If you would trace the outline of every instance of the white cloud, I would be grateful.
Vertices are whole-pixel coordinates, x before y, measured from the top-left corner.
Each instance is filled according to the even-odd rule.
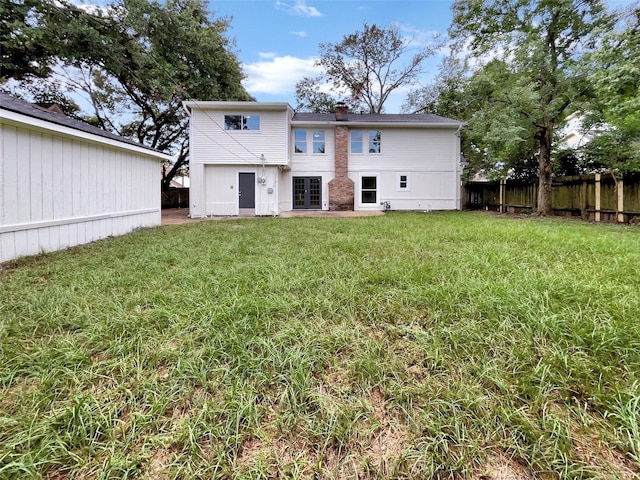
[[[71,3],[77,8],[86,12],[93,15],[107,17],[113,15],[114,11],[110,11],[109,7],[101,5],[86,3],[82,0],[73,0]],[[62,7],[65,5],[56,1],[53,3],[57,7]]]
[[[411,47],[417,48],[432,47],[438,43],[442,39],[443,35],[442,33],[434,30],[423,30],[409,25],[398,23],[394,23],[394,25],[402,36],[405,42]]]
[[[307,37],[307,32],[305,31],[291,31],[293,32],[289,32],[293,35],[299,36],[299,37],[303,38]]]
[[[261,93],[266,94],[289,96],[295,94],[295,84],[305,76],[314,76],[319,73],[319,69],[314,66],[315,58],[309,58],[304,59],[291,56],[275,56],[266,61],[259,61],[255,63],[247,64],[243,64],[243,70],[247,77],[243,83],[247,91],[254,96]]]
[[[284,12],[290,15],[300,16],[307,17],[320,17],[324,15],[315,8],[307,5],[305,0],[297,0],[292,4],[279,1],[275,1],[275,8]]]

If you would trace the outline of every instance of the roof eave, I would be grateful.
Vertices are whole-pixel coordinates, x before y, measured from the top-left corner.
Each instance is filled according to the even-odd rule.
[[[132,142],[119,140],[115,138],[98,135],[98,134],[79,129],[26,114],[5,109],[0,109],[0,118],[6,123],[11,123],[28,126],[34,128],[46,131],[51,131],[63,135],[76,138],[81,138],[89,141],[136,152],[142,154],[155,157],[163,161],[170,160],[172,156],[149,147]]]
[[[415,128],[440,128],[444,127],[451,128],[457,128],[467,125],[462,122],[449,123],[451,122],[442,123],[434,122],[425,123],[421,122],[383,122],[361,121],[309,121],[292,119],[291,123],[294,125],[308,125],[312,126],[319,125],[334,125],[336,126],[341,125],[354,126],[358,127],[367,126],[396,127],[400,127],[404,128],[408,127]]]
[[[211,110],[230,110],[234,109],[243,110],[266,111],[284,111],[289,110],[293,111],[292,107],[286,102],[262,102],[240,101],[205,101],[189,100],[183,102],[183,107],[190,114],[190,109]]]

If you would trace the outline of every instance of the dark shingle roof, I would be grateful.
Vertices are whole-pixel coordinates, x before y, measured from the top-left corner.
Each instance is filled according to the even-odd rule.
[[[402,123],[407,124],[452,125],[463,125],[463,122],[432,114],[367,114],[349,113],[347,121],[340,122],[336,122],[334,113],[314,113],[296,112],[293,117],[293,122],[325,122],[348,123]]]
[[[92,134],[149,150],[159,153],[164,153],[134,141],[72,118],[60,113],[55,112],[4,93],[0,92],[0,108],[9,111],[21,114],[77,130]]]

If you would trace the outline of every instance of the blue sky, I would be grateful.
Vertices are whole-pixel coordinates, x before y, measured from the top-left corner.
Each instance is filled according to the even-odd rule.
[[[284,101],[295,107],[295,83],[305,76],[315,76],[313,63],[319,52],[319,43],[339,43],[347,35],[363,28],[364,23],[388,27],[395,24],[402,35],[410,39],[417,46],[429,41],[437,33],[445,35],[452,18],[450,7],[453,1],[445,0],[276,0],[212,0],[209,5],[215,17],[224,16],[231,17],[231,26],[227,34],[235,40],[237,53],[247,77],[245,88],[259,101]],[[390,114],[399,110],[407,91],[402,91],[387,102],[387,110]],[[427,66],[423,82],[427,84],[437,69],[439,58],[434,58]]]
[[[284,101],[295,107],[295,83],[305,76],[315,76],[313,64],[319,52],[319,43],[338,43],[346,35],[362,29],[364,23],[375,24],[382,27],[397,26],[400,33],[417,46],[429,41],[434,34],[446,35],[452,16],[450,8],[454,0],[210,0],[210,7],[216,17],[222,16],[231,17],[228,35],[235,40],[237,53],[246,75],[245,88],[259,101]],[[385,105],[388,113],[398,113],[408,90],[402,90],[389,98]],[[426,64],[422,83],[429,84],[438,68],[440,57],[435,57]],[[610,8],[630,4],[634,0],[606,0]]]

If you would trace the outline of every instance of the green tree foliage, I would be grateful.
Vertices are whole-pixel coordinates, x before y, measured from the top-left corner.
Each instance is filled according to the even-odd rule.
[[[438,72],[431,84],[417,88],[409,92],[402,107],[403,111],[409,113],[431,113],[464,121],[466,117],[468,105],[470,101],[468,93],[465,89],[470,70],[465,59],[452,54],[443,58],[440,64]]]
[[[0,5],[0,83],[10,78],[20,79],[30,76],[44,77],[50,73],[50,66],[53,60],[52,52],[49,41],[44,30],[40,28],[39,21],[47,5],[41,0],[3,0]]]
[[[619,13],[622,29],[608,32],[603,39],[600,48],[591,55],[590,72],[594,81],[595,97],[598,109],[606,123],[632,135],[640,136],[640,2],[628,10]]]
[[[496,121],[491,123],[497,126],[504,122],[501,132],[494,132],[494,137],[499,137],[522,146],[533,139],[538,158],[538,214],[549,214],[551,209],[552,152],[554,129],[570,111],[570,107],[589,93],[588,80],[576,67],[584,53],[594,48],[599,34],[612,21],[601,0],[561,0],[552,2],[544,0],[457,0],[453,6],[454,18],[449,33],[454,40],[468,48],[475,57],[500,59],[508,69],[489,81],[496,82],[485,103],[486,109],[482,114]],[[503,135],[519,135],[515,140]]]
[[[510,91],[513,73],[506,61],[494,60],[472,72],[465,60],[452,54],[444,58],[433,83],[410,92],[403,106],[403,111],[429,113],[457,119],[466,123],[466,128],[461,131],[461,146],[468,164],[467,172],[471,175],[479,172],[489,178],[502,178],[506,176],[513,178],[526,179],[537,178],[537,162],[535,158],[536,146],[533,140],[533,128],[520,114],[515,103],[506,103],[501,99],[506,95],[514,95],[517,101],[522,101],[529,95],[525,92]]]
[[[600,134],[577,152],[580,161],[589,165],[592,170],[606,170],[614,173],[640,170],[640,2],[618,13],[619,28],[606,32],[603,38],[599,49],[589,56],[585,65],[587,72],[593,83],[593,98],[583,108],[586,112],[586,127],[600,129]]]
[[[338,100],[337,96],[353,109],[361,109],[373,113],[381,113],[390,94],[401,87],[415,84],[420,74],[425,60],[434,54],[436,48],[435,44],[421,48],[412,56],[409,51],[413,49],[409,40],[403,38],[396,27],[382,28],[376,25],[364,24],[363,30],[344,36],[341,42],[336,44],[328,43],[320,44],[320,56],[315,65],[322,69],[322,74],[314,78],[305,77],[296,87],[296,93],[298,108],[314,111],[330,111]],[[327,93],[322,88],[329,84],[335,95]]]
[[[226,33],[229,25],[227,18],[212,19],[206,3],[201,0],[169,0],[164,2],[144,0],[118,0],[104,8],[84,9],[69,3],[46,4],[47,9],[36,6],[30,15],[38,18],[38,26],[52,42],[50,47],[55,59],[64,63],[47,82],[51,88],[61,90],[64,86],[82,90],[90,100],[92,109],[88,116],[93,123],[159,150],[177,152],[176,162],[162,180],[166,188],[174,174],[186,166],[188,149],[188,118],[182,107],[182,101],[191,98],[214,100],[252,100],[241,84],[243,74]],[[25,85],[35,82],[32,77]]]

